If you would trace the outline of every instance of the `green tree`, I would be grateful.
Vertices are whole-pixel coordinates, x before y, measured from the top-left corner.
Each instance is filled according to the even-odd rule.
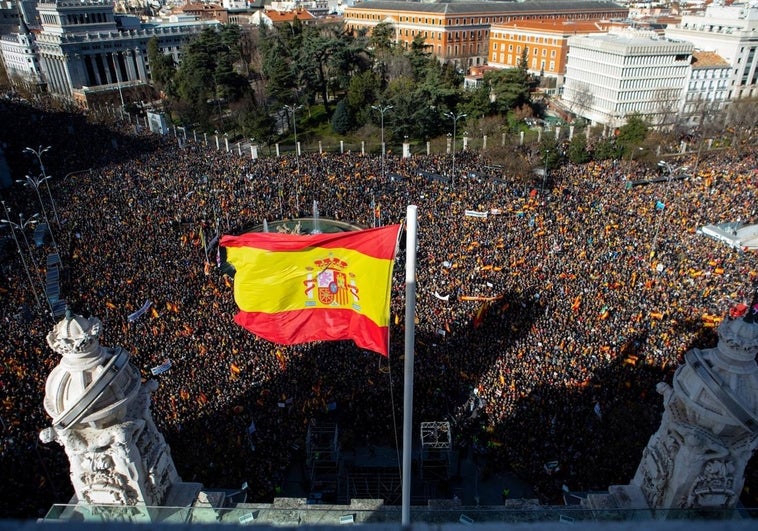
[[[391,52],[394,46],[394,38],[395,30],[392,24],[385,22],[381,22],[374,27],[369,40],[369,45],[379,56]]]
[[[224,105],[239,99],[249,92],[249,86],[245,78],[235,71],[234,64],[239,58],[238,46],[228,44],[239,37],[239,31],[231,27],[224,27],[219,30],[207,28],[197,37],[189,42],[183,49],[183,60],[175,76],[177,98],[182,101],[173,107],[180,111],[184,121],[199,122],[202,127],[210,127],[209,119],[216,109],[219,120],[223,119],[222,99]]]
[[[644,143],[650,129],[649,125],[639,113],[634,113],[626,116],[626,123],[620,127],[616,140],[617,145],[621,148],[622,155],[628,156]]]
[[[297,82],[291,54],[284,41],[278,38],[277,34],[265,32],[261,40],[263,44],[263,72],[266,82],[266,92],[269,97],[279,99],[285,102],[293,102],[293,98],[286,96],[294,93]]]
[[[593,153],[593,158],[596,160],[604,160],[617,159],[622,155],[622,151],[617,143],[616,143],[614,138],[609,137],[600,140],[595,146]]]
[[[346,102],[352,115],[355,117],[356,125],[361,125],[367,123],[370,105],[377,101],[380,90],[380,82],[379,75],[373,71],[366,71],[356,75],[351,78],[346,97]]]
[[[176,72],[175,64],[171,55],[160,51],[157,38],[153,37],[147,42],[147,53],[150,66],[150,71],[151,79],[155,85],[160,90],[166,90],[167,92],[171,90],[171,83]]]
[[[413,73],[414,79],[419,80],[424,78],[426,71],[429,66],[431,61],[437,62],[429,51],[430,46],[425,43],[425,38],[419,33],[414,38],[411,44],[411,48],[407,54]]]
[[[528,73],[525,69],[519,67],[509,69],[489,71],[484,74],[483,85],[488,91],[489,96],[494,97],[493,110],[499,114],[505,115],[511,109],[527,104],[531,104],[531,84],[532,82]]]
[[[587,141],[585,135],[581,134],[575,134],[569,144],[568,151],[568,159],[575,164],[582,164],[588,162],[592,159],[587,149]]]
[[[340,135],[344,135],[350,130],[352,125],[348,106],[343,98],[338,103],[331,120],[331,125],[333,130]]]

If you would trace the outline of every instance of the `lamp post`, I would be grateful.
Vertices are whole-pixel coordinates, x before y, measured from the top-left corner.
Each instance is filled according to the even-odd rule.
[[[543,173],[542,192],[543,196],[546,184],[547,175],[548,167],[547,169],[548,163],[548,158],[550,151],[551,150],[547,149],[545,151],[544,162]]]
[[[43,214],[43,216],[47,225],[53,245],[60,258],[60,253],[53,232],[50,222],[39,191],[39,188],[42,183],[47,181],[49,177],[42,178],[40,177],[36,178],[26,175],[24,180],[17,180],[16,182],[32,187],[36,192]]]
[[[300,171],[299,162],[299,146],[297,138],[297,130],[296,111],[303,107],[301,105],[284,105],[283,108],[287,111],[292,114],[292,118],[293,124],[295,147],[296,160],[296,164],[298,175]]]
[[[668,174],[667,182],[663,200],[663,211],[661,215],[657,220],[653,239],[651,243],[650,260],[652,260],[656,253],[657,241],[660,227],[668,211],[668,199],[673,173],[673,169],[669,163],[665,161],[659,161],[658,166],[665,169]]]
[[[382,181],[384,181],[385,169],[385,152],[384,129],[384,113],[389,110],[393,109],[393,106],[389,105],[381,106],[380,104],[375,106],[371,106],[371,108],[380,112],[381,116],[381,175]]]
[[[466,114],[460,114],[456,115],[453,111],[448,111],[443,114],[447,117],[453,120],[453,126],[452,149],[452,165],[451,184],[451,188],[454,189],[455,183],[455,145],[456,135],[457,121],[466,117]]]
[[[48,194],[52,207],[56,224],[60,230],[61,226],[54,201],[47,181],[53,177],[47,175],[42,159],[42,154],[51,149],[51,146],[44,147],[41,146],[36,150],[30,147],[24,148],[24,152],[33,153],[37,157]]]
[[[15,232],[15,228],[17,225],[9,220],[10,216],[6,203],[2,201],[3,208],[7,219],[2,220],[3,222],[8,223],[11,229],[12,235],[15,242],[26,274],[36,302],[38,309],[42,308],[39,298],[35,289],[33,283],[27,264]]]
[[[643,146],[642,148],[641,146],[636,149],[638,150],[632,150],[630,153],[630,157],[627,170],[627,179],[629,179],[631,172],[631,168],[633,161],[634,155],[636,151],[642,152],[643,150]]]
[[[117,87],[120,99],[121,105],[121,116],[123,119],[123,113],[125,108],[125,104],[121,86],[121,82],[119,72],[119,66],[116,61],[116,54],[119,53],[115,51],[111,53],[111,57],[113,65],[117,83]]]
[[[30,218],[25,219],[23,214],[19,213],[19,223],[15,223],[7,219],[2,219],[0,221],[11,225],[11,227],[20,231],[25,242],[26,247],[32,262],[33,268],[38,282],[41,287],[43,293],[45,293],[45,285],[40,274],[40,269],[35,258],[25,232],[25,228],[38,222],[39,213],[33,214]],[[47,301],[51,314],[54,319],[54,311],[50,299],[45,295],[45,300]],[[8,214],[11,210],[6,207],[6,211]]]
[[[297,130],[296,111],[302,107],[302,105],[284,105],[283,108],[292,114],[293,126],[294,131],[295,149],[296,160],[297,178],[297,182],[298,184],[296,192],[296,207],[299,216],[299,204],[300,182],[300,177],[299,154],[300,150],[297,138]]]

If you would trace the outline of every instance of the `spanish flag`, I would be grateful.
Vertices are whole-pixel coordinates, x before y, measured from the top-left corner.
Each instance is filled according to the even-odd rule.
[[[392,225],[373,229],[330,234],[300,235],[273,233],[249,233],[238,236],[224,236],[219,244],[227,249],[227,261],[235,267],[234,298],[241,311],[234,317],[236,322],[256,335],[273,342],[287,345],[323,340],[340,340],[351,339],[361,348],[388,355],[389,309],[392,273],[400,225]]]

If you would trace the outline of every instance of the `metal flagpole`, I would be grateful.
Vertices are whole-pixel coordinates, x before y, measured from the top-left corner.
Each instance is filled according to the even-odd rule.
[[[417,205],[407,205],[406,271],[406,298],[405,333],[404,388],[403,417],[402,491],[402,501],[401,526],[410,526],[410,506],[412,439],[413,382],[415,334],[415,322],[416,282],[415,276],[416,266],[417,220]]]

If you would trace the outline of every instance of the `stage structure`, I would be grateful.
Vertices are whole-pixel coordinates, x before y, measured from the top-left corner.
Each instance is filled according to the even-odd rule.
[[[309,497],[315,502],[328,501],[334,504],[339,488],[339,470],[340,458],[339,433],[338,426],[334,423],[328,423],[321,425],[311,423],[308,428],[306,439],[306,464],[308,468],[311,493]]]
[[[447,480],[451,477],[452,465],[452,435],[449,421],[439,421],[437,422],[422,422],[420,426],[421,450],[421,477],[426,481]]]

